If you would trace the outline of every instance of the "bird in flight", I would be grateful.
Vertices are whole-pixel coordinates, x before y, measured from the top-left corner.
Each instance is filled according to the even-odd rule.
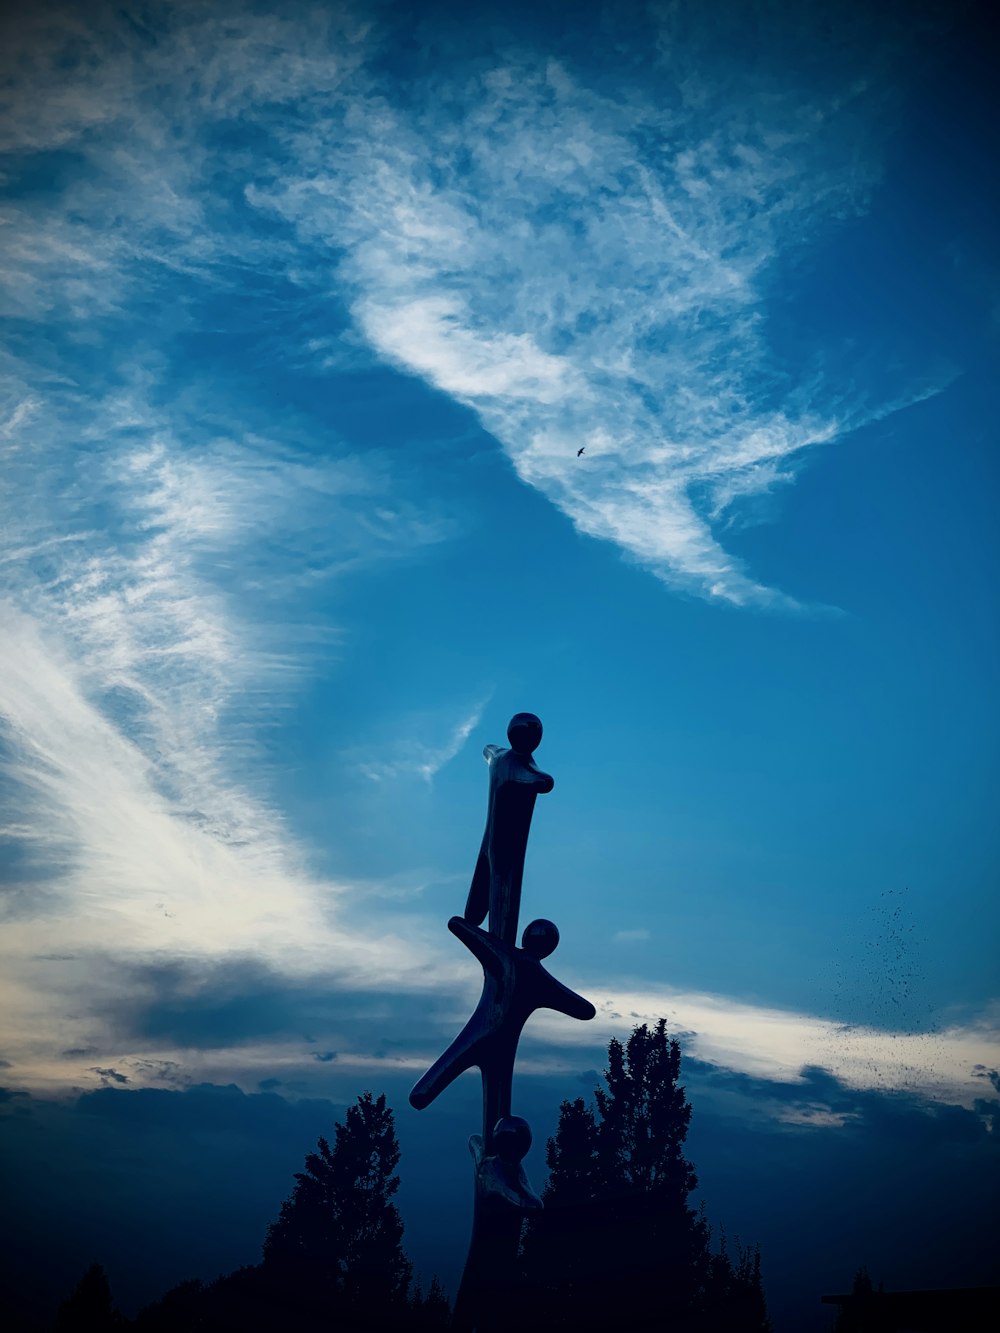
[[[577,457],[580,457],[584,452],[584,448],[586,447],[580,447],[577,452]]]

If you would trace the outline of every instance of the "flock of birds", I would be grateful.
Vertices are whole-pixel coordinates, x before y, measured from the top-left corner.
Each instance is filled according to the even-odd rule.
[[[916,956],[917,939],[905,890],[886,889],[871,910],[860,950],[837,960],[833,1009],[840,1019],[836,1034],[845,1069],[860,1064],[865,1070],[871,1087],[887,1091],[919,1087],[935,1064],[934,1043],[941,1041],[929,1006],[918,996],[923,975]],[[923,1037],[920,1068],[901,1058],[898,1038]]]

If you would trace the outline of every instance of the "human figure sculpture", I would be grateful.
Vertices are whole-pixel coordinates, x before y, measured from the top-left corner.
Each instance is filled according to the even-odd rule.
[[[532,1189],[522,1166],[523,1159],[530,1148],[532,1140],[530,1125],[522,1117],[507,1115],[498,1120],[493,1129],[493,1153],[488,1155],[484,1139],[479,1135],[471,1135],[469,1145],[475,1166],[477,1195],[487,1211],[497,1208],[504,1213],[512,1207],[520,1213],[540,1211],[543,1207],[542,1199]]]
[[[499,1119],[510,1115],[513,1068],[519,1036],[528,1017],[538,1008],[548,1008],[582,1020],[592,1019],[597,1011],[591,1003],[559,982],[542,966],[541,959],[551,955],[559,941],[559,931],[551,921],[540,919],[529,924],[522,935],[522,948],[511,948],[493,935],[457,916],[450,918],[448,928],[468,947],[484,967],[483,990],[475,1012],[450,1046],[413,1087],[409,1100],[416,1110],[428,1106],[459,1074],[476,1065],[483,1073],[484,1137],[490,1150],[493,1128]]]
[[[483,750],[490,772],[486,825],[463,916],[453,916],[447,925],[483,966],[483,990],[475,1011],[455,1040],[414,1086],[409,1099],[414,1109],[424,1109],[465,1070],[478,1065],[483,1084],[483,1133],[469,1138],[475,1166],[475,1202],[472,1241],[454,1312],[453,1327],[458,1333],[497,1333],[510,1327],[505,1316],[523,1216],[543,1206],[528,1182],[521,1162],[532,1141],[527,1122],[511,1114],[512,1078],[518,1040],[527,1018],[538,1008],[549,1008],[583,1020],[594,1018],[594,1005],[556,980],[540,962],[555,950],[560,936],[553,922],[539,918],[525,927],[519,948],[516,939],[526,847],[536,796],[553,790],[554,780],[535,766],[532,755],[542,736],[542,722],[533,714],[521,713],[512,718],[507,730],[510,749],[488,745]],[[488,913],[489,930],[480,928]]]
[[[507,731],[510,749],[488,744],[483,750],[490,770],[486,827],[471,884],[464,915],[465,920],[478,927],[489,913],[489,931],[513,948],[516,939],[526,848],[536,796],[552,792],[554,779],[538,769],[532,756],[542,737],[542,725],[536,714],[518,713],[511,719]]]
[[[518,1251],[523,1216],[540,1211],[544,1204],[529,1184],[521,1162],[532,1144],[529,1124],[520,1116],[501,1117],[493,1128],[493,1153],[488,1153],[482,1135],[472,1135],[469,1142],[475,1169],[475,1198],[473,1230],[468,1259],[454,1309],[453,1326],[460,1330],[474,1326],[478,1333],[510,1333],[512,1292],[509,1261]]]

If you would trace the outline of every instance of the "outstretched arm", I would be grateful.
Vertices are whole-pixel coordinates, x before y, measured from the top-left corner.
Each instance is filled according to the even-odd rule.
[[[524,762],[522,774],[520,776],[522,781],[526,781],[535,789],[538,794],[548,794],[554,789],[554,780],[551,775],[545,773],[538,768],[533,759],[529,758]]]
[[[580,1020],[589,1020],[595,1018],[596,1010],[593,1004],[555,979],[539,964],[539,971],[544,979],[539,989],[540,994],[538,1006],[548,1008]]]

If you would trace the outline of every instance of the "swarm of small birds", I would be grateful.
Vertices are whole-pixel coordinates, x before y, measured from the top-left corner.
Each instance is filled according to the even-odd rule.
[[[885,1090],[912,1087],[919,1082],[916,1068],[885,1057],[892,1053],[898,1037],[924,1036],[932,1046],[938,1032],[931,1016],[931,1007],[917,1000],[923,973],[915,957],[916,940],[905,889],[886,889],[871,909],[861,951],[837,960],[834,1010],[845,1018],[837,1029],[838,1044],[847,1058],[864,1053],[863,1063],[871,1078],[871,1086]],[[882,1038],[873,1043],[870,1034],[859,1038],[857,1030],[875,1028]],[[932,1066],[937,1062],[930,1048],[923,1063]],[[858,1016],[852,1021],[845,1015],[852,1013]]]

